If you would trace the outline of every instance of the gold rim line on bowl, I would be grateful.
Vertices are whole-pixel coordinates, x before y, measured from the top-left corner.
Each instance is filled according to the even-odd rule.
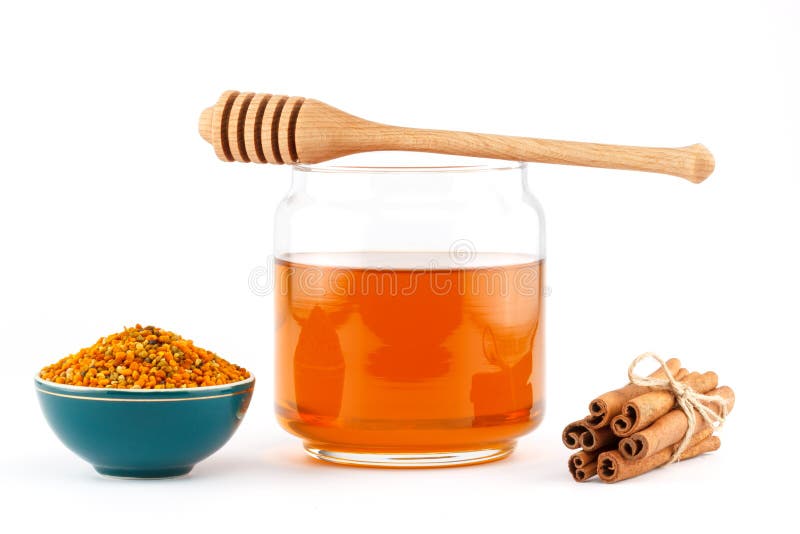
[[[75,394],[59,393],[42,389],[38,384],[43,384],[57,389],[72,390],[77,393],[84,390],[101,391],[109,391],[109,388],[92,388],[88,386],[81,386],[66,384],[61,384],[44,380],[37,374],[34,378],[36,384],[36,390],[44,394],[60,397],[82,400],[90,400],[110,402],[170,402],[200,400],[206,400],[236,396],[254,392],[255,382],[255,376],[251,374],[247,379],[227,384],[222,384],[211,386],[201,386],[193,388],[147,389],[110,389],[116,393],[123,391],[133,395],[150,394],[158,395],[169,392],[209,390],[218,390],[228,388],[240,384],[251,382],[250,387],[245,390],[215,395],[208,395],[200,397],[185,397],[160,399],[156,398],[111,398],[97,397]]]
[[[246,390],[226,394],[198,397],[189,397],[162,399],[152,399],[154,398],[140,399],[108,398],[84,396],[72,395],[58,393],[47,391],[37,387],[37,391],[45,394],[54,396],[74,399],[87,400],[110,402],[180,402],[206,400],[236,396],[252,392],[254,391],[254,387],[251,387]],[[166,391],[175,391],[181,388],[173,388]],[[153,391],[151,390],[143,390],[146,391]]]

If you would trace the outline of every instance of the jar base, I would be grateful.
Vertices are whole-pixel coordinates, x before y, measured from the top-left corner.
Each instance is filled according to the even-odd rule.
[[[516,443],[512,442],[484,449],[452,452],[426,452],[412,453],[339,451],[308,444],[304,445],[305,451],[313,458],[335,464],[362,467],[401,468],[428,468],[464,466],[485,463],[500,460],[510,455],[514,450]]]

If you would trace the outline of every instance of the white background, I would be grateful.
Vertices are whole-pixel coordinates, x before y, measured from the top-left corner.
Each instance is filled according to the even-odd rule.
[[[221,531],[434,531],[618,531],[647,523],[653,531],[720,531],[732,526],[779,526],[794,516],[790,482],[795,474],[794,385],[798,369],[798,249],[800,4],[791,2],[540,2],[495,2],[481,4],[434,2],[220,2],[218,6],[172,2],[15,2],[4,5],[0,23],[2,118],[0,122],[0,336],[2,340],[0,468],[2,527],[31,530],[39,526],[64,532]],[[388,123],[628,144],[675,147],[703,141],[717,157],[717,171],[701,186],[661,175],[532,165],[530,186],[545,208],[548,225],[547,419],[507,461],[470,468],[405,472],[330,467],[305,458],[297,440],[280,431],[272,416],[272,302],[248,291],[248,273],[269,260],[274,207],[289,186],[290,168],[220,163],[196,131],[197,114],[227,88],[314,97],[361,116]],[[182,480],[146,482],[104,480],[60,444],[41,418],[31,379],[40,367],[135,322],[154,323],[184,335],[255,372],[259,382],[251,410],[231,443]],[[714,369],[737,393],[738,404],[722,434],[722,450],[618,485],[574,484],[565,467],[568,453],[559,440],[563,424],[582,415],[590,397],[624,382],[627,362],[646,349],[678,357],[695,370]]]

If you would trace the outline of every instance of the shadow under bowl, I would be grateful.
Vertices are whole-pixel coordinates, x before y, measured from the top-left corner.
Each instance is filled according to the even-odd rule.
[[[102,475],[133,478],[166,478],[187,474],[197,463],[217,451],[232,437],[244,416],[253,394],[255,379],[252,375],[246,380],[219,386],[155,390],[110,389],[63,385],[35,378],[36,392],[46,420],[57,436],[69,449],[88,462]]]

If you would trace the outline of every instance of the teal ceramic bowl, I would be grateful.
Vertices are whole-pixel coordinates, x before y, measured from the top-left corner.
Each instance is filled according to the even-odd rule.
[[[36,390],[41,407],[50,426],[64,444],[103,475],[134,478],[163,478],[187,474],[196,464],[222,447],[236,431],[249,405],[256,380],[252,376],[246,380],[226,385],[181,389],[157,390],[123,390],[63,385],[35,378]]]

